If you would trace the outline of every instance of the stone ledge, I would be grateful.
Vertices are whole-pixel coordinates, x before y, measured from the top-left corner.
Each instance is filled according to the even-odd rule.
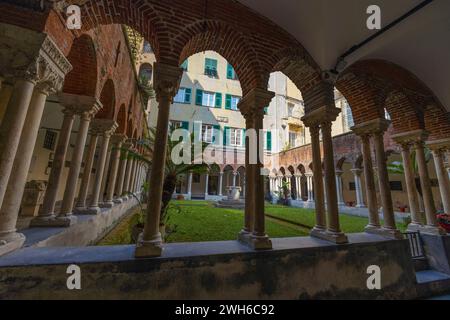
[[[0,258],[0,299],[26,299],[30,298],[51,299],[115,299],[119,298],[136,299],[308,299],[347,298],[414,298],[416,294],[414,272],[407,241],[393,241],[375,235],[353,234],[348,236],[351,243],[340,246],[309,237],[273,239],[273,250],[256,252],[237,241],[165,244],[162,256],[156,258],[134,259],[135,246],[122,246],[67,248],[26,248]],[[69,264],[79,264],[82,274],[82,290],[68,291],[65,285],[67,278],[66,269]],[[368,265],[379,265],[382,271],[382,290],[368,290],[366,286]]]

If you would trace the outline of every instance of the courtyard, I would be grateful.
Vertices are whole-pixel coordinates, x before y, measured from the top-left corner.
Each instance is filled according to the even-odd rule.
[[[355,299],[418,299],[450,292],[450,94],[450,48],[448,41],[450,2],[443,0],[380,1],[379,5],[368,5],[366,1],[298,0],[275,3],[271,0],[116,0],[0,0],[0,299]]]
[[[165,242],[169,243],[188,242],[199,242],[233,240],[241,229],[241,223],[244,214],[243,210],[216,208],[211,201],[185,201],[173,200],[170,206],[166,228]],[[315,218],[315,212],[311,209],[294,208],[266,203],[267,228],[273,238],[308,236],[314,226]],[[140,218],[140,209],[125,218],[107,235],[97,245],[121,245],[134,243],[132,236],[132,229]],[[358,233],[363,232],[367,224],[367,219],[343,214],[340,219],[343,232],[348,233]],[[407,228],[407,224],[399,224],[399,229],[404,232]]]

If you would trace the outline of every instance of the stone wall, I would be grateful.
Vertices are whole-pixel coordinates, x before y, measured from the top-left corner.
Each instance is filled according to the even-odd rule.
[[[275,250],[264,252],[253,252],[234,241],[190,244],[167,244],[161,258],[139,260],[133,259],[133,246],[102,247],[100,252],[96,247],[60,250],[49,248],[31,249],[22,253],[28,257],[27,266],[20,262],[20,252],[0,259],[0,299],[195,299],[319,299],[344,298],[403,299],[416,297],[415,278],[407,241],[394,241],[364,234],[350,235],[351,244],[337,246],[312,238],[273,239]],[[70,263],[75,263],[81,267],[81,290],[67,290],[66,285],[67,278],[66,269]],[[368,290],[366,282],[368,278],[367,269],[369,265],[378,265],[381,269],[381,290]]]

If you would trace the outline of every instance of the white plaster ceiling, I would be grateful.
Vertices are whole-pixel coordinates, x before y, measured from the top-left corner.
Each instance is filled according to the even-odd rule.
[[[324,71],[333,68],[339,56],[352,47],[376,32],[376,30],[368,30],[366,26],[367,15],[366,10],[369,5],[380,5],[382,16],[382,27],[388,24],[419,4],[423,0],[237,0],[243,4],[273,21],[294,36],[307,50]],[[408,18],[347,58],[348,66],[360,59],[376,58],[391,61],[405,68],[413,73],[431,89],[450,113],[450,0],[433,0],[435,1]]]

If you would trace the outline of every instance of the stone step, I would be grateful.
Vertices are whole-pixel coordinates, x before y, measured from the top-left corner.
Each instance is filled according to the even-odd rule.
[[[434,297],[450,293],[450,275],[442,273],[437,271],[431,270],[425,270],[416,272],[416,277],[417,283],[416,287],[417,293],[418,298],[427,298]]]

